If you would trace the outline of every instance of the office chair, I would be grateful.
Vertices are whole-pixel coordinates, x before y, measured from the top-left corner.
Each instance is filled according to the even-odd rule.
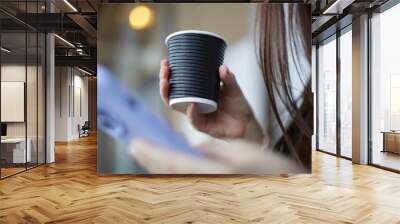
[[[80,128],[80,125],[78,125],[79,134],[79,138],[82,137],[87,137],[89,135],[89,131],[90,127],[89,121],[85,121],[85,122]]]

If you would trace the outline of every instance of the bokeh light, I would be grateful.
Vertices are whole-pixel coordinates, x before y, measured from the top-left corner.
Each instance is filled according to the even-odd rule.
[[[154,18],[154,12],[148,7],[144,5],[140,5],[132,9],[129,16],[129,23],[133,30],[141,30],[146,28],[152,25]]]

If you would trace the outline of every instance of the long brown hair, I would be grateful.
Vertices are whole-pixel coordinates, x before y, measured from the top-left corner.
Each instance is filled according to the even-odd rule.
[[[260,60],[260,64],[263,74],[270,104],[278,124],[282,131],[283,135],[273,148],[291,157],[301,164],[309,173],[311,169],[311,140],[313,132],[313,97],[311,87],[311,11],[309,5],[303,4],[268,4],[260,4],[259,11],[260,14],[259,27],[260,34],[259,39],[260,49],[259,54]],[[295,98],[291,81],[293,78],[293,71],[298,74],[302,84],[303,91],[299,100]],[[291,122],[286,126],[284,120],[280,113],[278,104],[282,104],[289,114]]]

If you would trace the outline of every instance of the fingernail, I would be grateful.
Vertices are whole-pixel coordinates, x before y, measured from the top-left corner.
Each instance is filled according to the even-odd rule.
[[[221,69],[225,72],[229,72],[229,68],[224,64],[222,66],[221,64]]]

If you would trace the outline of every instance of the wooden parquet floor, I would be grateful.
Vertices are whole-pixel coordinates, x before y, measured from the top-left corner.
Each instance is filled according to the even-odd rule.
[[[263,176],[99,176],[96,172],[96,137],[90,137],[66,144],[58,144],[56,148],[56,163],[40,167],[4,180],[0,181],[0,223],[211,223],[374,223],[400,223],[400,175],[368,166],[352,165],[350,161],[336,158],[316,151],[313,155],[313,174],[292,176],[288,178]]]

